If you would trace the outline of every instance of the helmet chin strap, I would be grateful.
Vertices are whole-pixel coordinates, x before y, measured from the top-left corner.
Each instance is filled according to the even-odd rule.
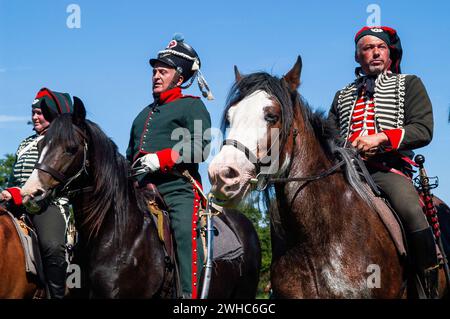
[[[180,75],[180,74],[177,70],[167,88],[166,91],[168,91],[178,86],[177,83],[179,79]],[[159,97],[162,92],[160,93],[153,94],[153,99],[154,97],[155,101],[159,101]]]
[[[176,71],[172,80],[169,85],[167,89],[167,91],[172,89],[176,87],[178,87],[177,82],[179,81],[181,74],[177,68]]]

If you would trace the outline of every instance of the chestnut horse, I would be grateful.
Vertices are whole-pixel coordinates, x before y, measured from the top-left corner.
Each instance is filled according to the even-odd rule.
[[[336,166],[334,133],[321,114],[313,113],[298,92],[301,70],[301,58],[299,57],[294,67],[281,79],[262,72],[242,76],[235,67],[236,81],[230,92],[225,110],[223,127],[227,129],[228,134],[221,150],[209,165],[209,175],[216,202],[226,207],[235,207],[251,190],[254,183],[260,191],[273,181],[274,186],[266,189],[269,199],[276,199],[277,209],[271,211],[273,247],[271,271],[271,281],[274,297],[279,298],[395,298],[406,297],[405,280],[408,276],[403,259],[398,254],[388,231],[372,206],[362,185],[350,184],[344,176],[343,169]],[[441,271],[439,289],[442,296],[445,286],[445,277]],[[371,281],[376,273],[379,279],[379,285]]]
[[[19,236],[11,218],[8,214],[6,208],[0,204],[0,289],[0,299],[14,299],[33,298],[38,288],[36,281],[31,278],[25,271],[25,257],[22,245]]]
[[[53,192],[63,192],[70,196],[73,207],[76,227],[79,233],[79,244],[74,256],[74,262],[79,264],[83,278],[81,296],[88,296],[94,298],[176,298],[174,263],[165,256],[163,245],[159,239],[156,224],[148,214],[147,201],[142,190],[137,189],[133,180],[129,178],[130,167],[128,161],[118,152],[117,147],[105,134],[98,125],[86,119],[86,111],[80,99],[74,97],[74,113],[61,115],[53,121],[41,144],[42,152],[38,164],[22,189],[25,204],[30,202],[30,197],[46,198]],[[211,281],[209,298],[254,298],[256,294],[261,256],[259,242],[255,229],[249,220],[241,214],[230,211],[227,215],[228,222],[240,237],[244,252],[242,259],[216,262]],[[43,114],[48,110],[43,106]]]

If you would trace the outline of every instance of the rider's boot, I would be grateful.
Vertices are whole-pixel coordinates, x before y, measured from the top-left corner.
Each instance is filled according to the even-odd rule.
[[[436,246],[433,232],[431,227],[426,228],[418,231],[415,231],[409,234],[410,255],[412,264],[419,278],[422,287],[425,294],[424,298],[437,298],[438,294],[437,289],[439,265],[436,250]]]
[[[60,299],[64,298],[66,289],[66,283],[67,265],[66,261],[52,260],[47,263],[44,266],[46,278],[50,293],[50,297],[53,299]]]

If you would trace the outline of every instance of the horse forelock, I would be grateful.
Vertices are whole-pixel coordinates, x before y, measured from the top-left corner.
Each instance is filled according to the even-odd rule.
[[[264,72],[258,72],[242,77],[242,79],[233,85],[228,95],[225,109],[222,118],[222,130],[225,130],[228,125],[227,116],[226,116],[230,108],[257,91],[264,91],[271,97],[280,104],[282,112],[281,116],[285,125],[281,131],[285,132],[289,131],[290,123],[293,113],[292,104],[286,87],[282,83],[281,79]]]
[[[70,114],[62,114],[55,119],[51,124],[48,130],[45,134],[43,141],[43,146],[47,145],[51,142],[55,145],[61,146],[63,148],[68,148],[75,147],[79,145],[79,141],[76,137],[76,132],[72,124],[72,119]]]

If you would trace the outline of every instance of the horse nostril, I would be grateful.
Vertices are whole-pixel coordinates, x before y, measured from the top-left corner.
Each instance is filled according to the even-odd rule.
[[[232,167],[228,166],[229,167],[224,167],[220,172],[220,177],[225,180],[234,179],[240,176],[240,174],[238,170]]]

